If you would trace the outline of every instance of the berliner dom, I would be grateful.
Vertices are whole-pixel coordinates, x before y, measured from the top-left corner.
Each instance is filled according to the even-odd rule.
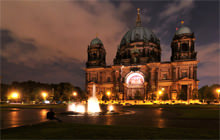
[[[171,60],[168,62],[161,62],[161,51],[160,41],[156,34],[146,27],[142,26],[140,11],[138,7],[136,22],[133,28],[126,32],[119,43],[115,57],[113,61],[113,65],[106,65],[106,53],[103,42],[97,37],[91,41],[87,51],[88,53],[88,59],[86,65],[86,87],[87,93],[92,94],[92,85],[96,83],[96,89],[99,100],[103,99],[106,95],[107,92],[110,99],[129,100],[140,99],[145,101],[148,100],[158,100],[162,98],[161,96],[166,96],[167,100],[175,101],[184,99],[188,101],[197,98],[197,93],[199,80],[197,78],[197,53],[195,50],[195,38],[194,34],[190,28],[182,24],[182,25],[177,31],[173,33],[174,35],[171,45]]]

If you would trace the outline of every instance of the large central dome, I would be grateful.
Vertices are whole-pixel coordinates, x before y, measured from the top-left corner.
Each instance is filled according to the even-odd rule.
[[[152,31],[145,27],[140,26],[136,26],[136,27],[128,31],[123,37],[121,41],[120,45],[123,45],[135,42],[139,42],[141,41],[146,42],[150,41],[155,43],[159,43],[159,39],[156,36]]]
[[[127,32],[123,37],[121,41],[120,46],[121,46],[135,42],[152,42],[158,44],[160,43],[159,39],[156,36],[152,31],[147,28],[142,26],[141,23],[140,13],[139,10],[141,9],[138,9],[138,12],[136,22],[136,27],[135,27]]]
[[[140,9],[138,8],[136,23],[136,26],[132,29],[127,32],[123,37],[118,48],[116,56],[114,60],[114,64],[117,65],[130,65],[145,64],[151,62],[160,62],[161,54],[160,42],[159,40],[153,32],[147,28],[142,26],[141,24],[140,13]]]

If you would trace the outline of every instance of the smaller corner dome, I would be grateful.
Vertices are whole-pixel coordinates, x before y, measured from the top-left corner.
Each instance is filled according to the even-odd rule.
[[[90,45],[94,45],[103,44],[101,40],[97,37],[91,41],[90,44]]]
[[[192,33],[191,29],[189,27],[184,26],[180,27],[176,32],[175,35],[178,35],[188,33]]]

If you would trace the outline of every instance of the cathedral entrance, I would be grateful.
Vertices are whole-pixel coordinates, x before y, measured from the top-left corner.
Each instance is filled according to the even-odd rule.
[[[144,78],[143,73],[139,72],[130,72],[126,77],[127,92],[126,93],[126,99],[137,99],[141,100],[139,99],[144,99]]]

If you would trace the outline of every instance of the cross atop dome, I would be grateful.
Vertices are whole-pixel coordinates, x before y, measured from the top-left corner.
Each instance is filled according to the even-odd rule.
[[[137,8],[137,13],[136,26],[139,27],[141,26],[141,22],[140,13],[140,8]]]

